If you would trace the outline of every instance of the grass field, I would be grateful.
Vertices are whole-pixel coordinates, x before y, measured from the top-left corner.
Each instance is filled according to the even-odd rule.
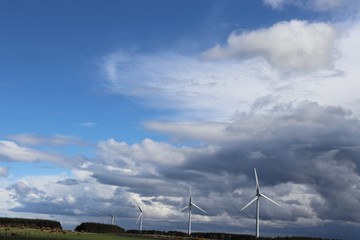
[[[23,240],[27,239],[34,240],[42,240],[46,239],[53,240],[61,240],[65,239],[74,240],[130,240],[149,240],[149,238],[142,238],[134,236],[135,237],[129,236],[124,236],[108,234],[84,233],[66,231],[46,229],[17,228],[5,227],[0,227],[0,239]]]

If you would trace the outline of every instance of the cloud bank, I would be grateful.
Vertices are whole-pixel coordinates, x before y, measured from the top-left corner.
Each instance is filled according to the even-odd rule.
[[[357,225],[360,220],[359,213],[355,210],[360,203],[360,180],[359,163],[360,147],[358,141],[360,130],[360,122],[348,111],[340,107],[322,106],[314,102],[302,102],[298,104],[283,105],[275,107],[269,113],[251,113],[239,115],[236,119],[224,125],[221,137],[216,136],[205,145],[197,146],[176,146],[168,143],[147,139],[131,145],[111,139],[98,143],[95,158],[77,166],[71,175],[60,175],[45,179],[34,177],[20,180],[7,189],[16,205],[12,210],[18,212],[38,212],[56,215],[83,216],[91,216],[102,219],[108,211],[117,211],[127,227],[131,228],[136,220],[136,208],[132,202],[139,202],[147,213],[149,227],[157,227],[156,222],[168,222],[165,228],[172,229],[182,226],[186,230],[186,215],[178,210],[186,204],[189,185],[193,186],[193,198],[208,212],[207,216],[196,216],[197,230],[210,223],[218,230],[225,224],[251,232],[255,212],[250,210],[243,213],[239,210],[253,197],[255,182],[252,168],[257,168],[262,188],[269,196],[281,204],[281,208],[262,202],[262,223],[277,233],[290,226],[294,226],[310,230],[313,226],[325,225],[340,221]],[[329,227],[327,236],[340,236]],[[223,138],[231,133],[232,141],[223,142]],[[177,126],[166,126],[166,130],[175,129]],[[177,131],[168,131],[175,138]]]

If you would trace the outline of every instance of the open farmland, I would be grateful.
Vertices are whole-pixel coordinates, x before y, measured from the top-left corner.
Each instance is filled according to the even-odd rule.
[[[147,238],[141,238],[130,236],[123,236],[112,234],[85,233],[81,232],[74,232],[61,230],[49,229],[45,228],[41,229],[26,228],[0,227],[0,239],[12,239],[16,240],[35,239],[44,239],[59,240],[63,239],[76,240],[119,240],[125,240],[129,239],[134,240],[142,240]]]
[[[66,239],[71,240],[152,240],[187,240],[191,239],[196,240],[215,239],[230,240],[251,240],[256,238],[254,236],[246,235],[229,234],[221,233],[195,233],[191,237],[187,236],[171,235],[171,232],[167,234],[161,233],[150,233],[150,232],[140,235],[130,233],[114,234],[89,233],[85,232],[78,232],[50,229],[45,228],[39,229],[15,227],[0,227],[0,239],[19,240],[62,240]],[[326,240],[322,238],[300,237],[290,237],[261,237],[258,239],[269,240],[282,240],[280,239],[289,240]]]

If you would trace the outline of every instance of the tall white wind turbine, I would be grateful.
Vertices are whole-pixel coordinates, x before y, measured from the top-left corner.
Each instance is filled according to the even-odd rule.
[[[187,206],[180,210],[182,211],[186,209],[188,209],[189,214],[188,227],[188,234],[191,235],[191,212],[192,206],[193,206],[198,209],[205,213],[207,213],[207,212],[198,206],[194,203],[192,201],[191,190],[191,186],[190,189],[190,193],[189,202]]]
[[[280,206],[279,204],[262,193],[261,193],[258,179],[256,169],[254,168],[256,183],[256,194],[254,198],[247,204],[241,209],[241,211],[248,207],[250,205],[254,202],[256,201],[256,238],[259,238],[259,201],[260,197],[262,197],[279,206]]]
[[[139,216],[137,220],[136,225],[140,220],[140,224],[139,228],[140,232],[142,231],[143,219],[143,212],[139,205],[136,203],[137,206],[140,212]]]
[[[114,225],[114,222],[115,216],[111,214],[108,215],[111,217],[111,225]]]

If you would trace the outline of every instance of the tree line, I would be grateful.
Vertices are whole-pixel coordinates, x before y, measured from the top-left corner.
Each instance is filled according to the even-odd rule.
[[[255,236],[251,235],[238,234],[222,233],[201,232],[197,232],[191,234],[192,237],[201,238],[211,239],[226,240],[248,240],[255,239]],[[288,236],[284,237],[261,237],[258,239],[269,240],[329,240],[331,239],[317,238],[310,237],[292,236],[290,237]]]
[[[255,236],[251,235],[241,234],[221,233],[217,232],[193,232],[192,234],[191,232],[191,237],[195,238],[196,239],[204,239],[225,240],[252,240],[256,239]],[[188,234],[184,232],[174,231],[166,231],[148,230],[144,230],[141,232],[138,230],[128,230],[127,233],[135,234],[158,235],[164,235],[180,237],[188,237],[189,235]],[[295,236],[291,237],[288,236],[284,237],[261,237],[258,239],[267,240],[331,240],[329,239],[319,238],[307,237]]]
[[[13,227],[18,227],[37,228],[45,228],[58,229],[62,229],[60,222],[51,220],[37,219],[16,218],[10,218],[0,217],[0,226]]]

